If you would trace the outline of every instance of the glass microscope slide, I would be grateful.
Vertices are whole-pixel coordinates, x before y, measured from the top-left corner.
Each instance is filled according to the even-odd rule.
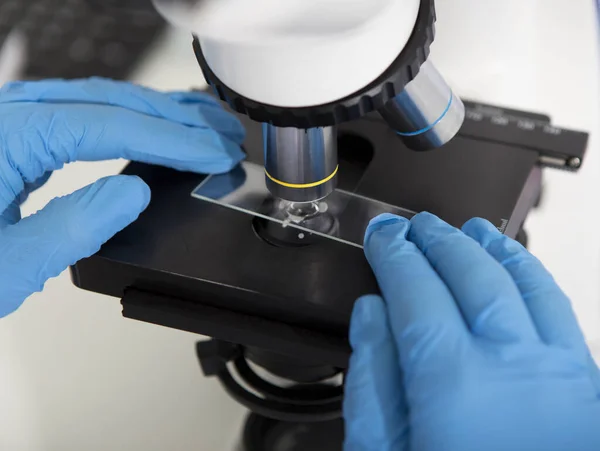
[[[415,215],[415,212],[342,190],[336,190],[326,198],[309,205],[288,202],[274,197],[266,187],[264,167],[255,163],[244,161],[229,173],[207,176],[192,193],[193,198],[213,203],[277,223],[284,227],[291,227],[302,233],[314,234],[349,245],[362,248],[365,231],[371,219],[383,213],[389,213],[409,218]],[[297,214],[298,211],[313,213],[309,215]]]

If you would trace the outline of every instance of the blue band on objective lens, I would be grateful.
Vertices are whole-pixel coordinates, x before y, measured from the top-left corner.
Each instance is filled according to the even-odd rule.
[[[450,99],[447,106],[439,118],[432,124],[428,126],[417,131],[411,132],[400,132],[396,131],[397,135],[408,137],[412,136],[416,136],[427,132],[433,128],[443,119],[450,109],[453,101],[453,93],[451,92]]]

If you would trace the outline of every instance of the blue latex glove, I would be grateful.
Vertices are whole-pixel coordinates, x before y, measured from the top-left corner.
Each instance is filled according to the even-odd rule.
[[[410,221],[387,214],[372,221],[364,238],[366,255],[376,275],[384,298],[369,296],[358,300],[353,314],[350,339],[354,350],[346,386],[345,417],[347,425],[345,451],[596,451],[600,449],[600,427],[599,372],[592,360],[569,301],[540,263],[519,244],[501,234],[488,222],[480,219],[471,220],[459,231],[430,214],[419,214]]]
[[[202,93],[179,92],[164,94],[127,83],[98,79],[67,82],[60,80],[26,83],[18,82],[5,85],[0,91],[0,317],[13,312],[31,294],[42,289],[47,279],[57,276],[70,265],[97,252],[102,244],[137,218],[150,202],[150,189],[140,178],[122,175],[105,178],[70,195],[55,199],[37,214],[21,219],[19,205],[31,190],[43,183],[51,172],[74,160],[91,161],[122,158],[167,166],[179,170],[206,173],[220,173],[228,171],[244,157],[240,147],[244,137],[243,127],[236,118],[223,110],[216,101]]]

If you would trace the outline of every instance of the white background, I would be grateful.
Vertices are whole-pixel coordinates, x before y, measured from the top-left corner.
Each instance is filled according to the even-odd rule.
[[[122,450],[221,451],[232,450],[245,412],[224,394],[217,383],[202,378],[194,353],[195,335],[122,319],[118,300],[74,289],[66,273],[48,283],[44,292],[30,298],[19,312],[0,321],[0,449],[41,451]],[[543,260],[572,299],[582,325],[590,340],[600,339],[600,227],[599,223],[600,165],[598,153],[598,54],[594,2],[590,0],[438,0],[438,35],[433,54],[435,63],[463,97],[549,113],[557,125],[592,131],[586,165],[578,175],[553,171],[546,172],[546,194],[543,207],[528,220],[532,251]],[[186,34],[170,33],[138,71],[134,80],[159,89],[181,89],[203,85],[203,78],[197,66]],[[108,174],[118,173],[124,161],[97,163],[75,163],[58,172],[25,206],[24,215],[42,208],[52,197],[68,193]]]

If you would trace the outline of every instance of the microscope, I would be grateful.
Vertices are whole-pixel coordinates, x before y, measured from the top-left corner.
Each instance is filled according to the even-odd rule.
[[[217,378],[229,395],[251,411],[242,434],[244,451],[341,450],[343,381],[350,353],[347,337],[352,305],[361,295],[379,292],[377,283],[362,253],[362,239],[370,218],[385,212],[410,217],[420,211],[430,211],[458,228],[473,216],[486,218],[502,232],[526,244],[524,221],[540,200],[544,167],[576,171],[583,165],[588,133],[555,127],[548,116],[462,100],[451,89],[428,56],[434,38],[435,4],[428,0],[152,0],[155,7],[170,22],[190,31],[193,50],[210,91],[246,125],[245,161],[227,175],[199,175],[133,162],[123,172],[141,177],[152,188],[152,202],[138,220],[107,243],[97,254],[71,267],[72,281],[80,288],[120,298],[124,317],[213,337],[196,345],[203,374]]]

